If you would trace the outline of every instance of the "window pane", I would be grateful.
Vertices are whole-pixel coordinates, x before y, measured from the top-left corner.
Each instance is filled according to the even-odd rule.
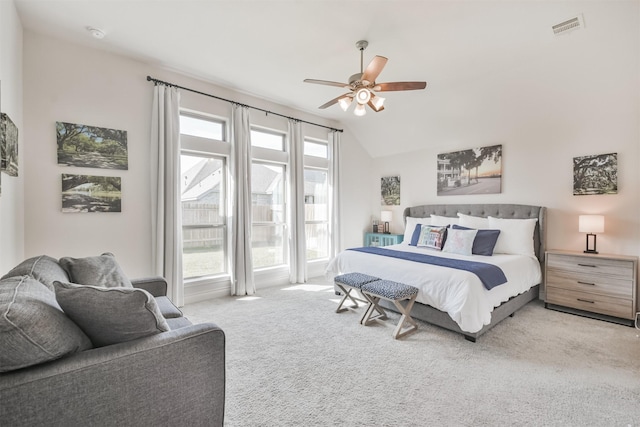
[[[180,133],[182,134],[224,141],[223,135],[224,127],[222,122],[213,121],[181,114],[180,119]]]
[[[307,260],[309,261],[317,259],[328,258],[329,255],[328,250],[329,247],[328,242],[328,226],[325,222],[321,224],[305,224],[306,238]]]
[[[284,227],[285,217],[285,188],[284,183],[285,169],[283,165],[277,165],[262,163],[252,163],[252,215],[253,223],[252,234],[253,262],[255,268],[267,267],[284,264],[285,260]]]
[[[328,221],[328,178],[327,171],[307,169],[304,172],[305,188],[304,192],[305,200],[305,221]]]
[[[308,141],[304,140],[304,155],[323,158],[328,158],[328,148],[327,144]]]
[[[252,228],[252,248],[253,264],[254,268],[261,268],[285,264],[284,249],[284,225],[254,225]]]
[[[226,240],[224,224],[224,186],[223,177],[224,163],[222,159],[182,154],[181,159],[181,188],[183,239],[183,277],[190,278],[218,274],[226,272]]]
[[[255,130],[251,130],[251,145],[255,147],[260,147],[273,150],[284,151],[284,135],[282,134],[273,133]]]

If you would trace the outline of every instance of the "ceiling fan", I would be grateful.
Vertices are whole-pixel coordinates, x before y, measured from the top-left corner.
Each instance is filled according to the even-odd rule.
[[[382,111],[385,108],[383,104],[385,99],[377,95],[376,92],[414,90],[425,89],[427,82],[398,82],[376,83],[376,79],[388,61],[386,57],[376,55],[367,66],[366,69],[363,69],[363,52],[367,47],[369,43],[365,40],[361,40],[356,43],[356,47],[360,50],[360,73],[353,74],[349,79],[349,83],[343,83],[323,80],[309,79],[303,81],[307,83],[319,84],[344,88],[350,91],[335,98],[320,106],[319,109],[324,109],[338,103],[343,110],[347,110],[355,98],[357,104],[354,111],[355,115],[362,116],[366,114],[365,104],[376,112]]]

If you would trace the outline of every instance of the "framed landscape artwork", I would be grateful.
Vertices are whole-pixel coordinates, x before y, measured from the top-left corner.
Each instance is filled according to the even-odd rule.
[[[126,131],[62,122],[56,122],[56,131],[58,164],[68,166],[128,170],[128,158],[127,135]]]
[[[578,157],[573,158],[573,195],[617,194],[617,153],[606,154]]]
[[[18,176],[18,129],[8,115],[4,113],[0,113],[0,170],[11,176]]]
[[[389,177],[381,177],[381,205],[400,205],[400,176],[393,176]]]
[[[86,212],[90,213],[99,212],[121,212],[121,203],[122,199],[121,188],[121,177],[96,176],[84,175],[62,174],[62,212]]]
[[[489,194],[501,193],[502,161],[502,145],[489,146],[440,154],[437,157],[437,196],[454,195]]]

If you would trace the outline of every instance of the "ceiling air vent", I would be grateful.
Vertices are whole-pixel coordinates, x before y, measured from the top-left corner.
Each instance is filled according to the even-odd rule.
[[[560,23],[552,26],[553,31],[555,35],[563,34],[574,30],[579,29],[584,27],[584,21],[582,15],[579,15],[575,17]]]

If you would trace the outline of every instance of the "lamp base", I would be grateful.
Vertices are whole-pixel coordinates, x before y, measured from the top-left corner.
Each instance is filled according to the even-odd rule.
[[[597,254],[600,252],[593,250],[584,250],[583,252],[586,254]]]
[[[596,250],[596,235],[592,233],[588,233],[586,236],[586,249],[583,253],[590,254],[599,254]]]

